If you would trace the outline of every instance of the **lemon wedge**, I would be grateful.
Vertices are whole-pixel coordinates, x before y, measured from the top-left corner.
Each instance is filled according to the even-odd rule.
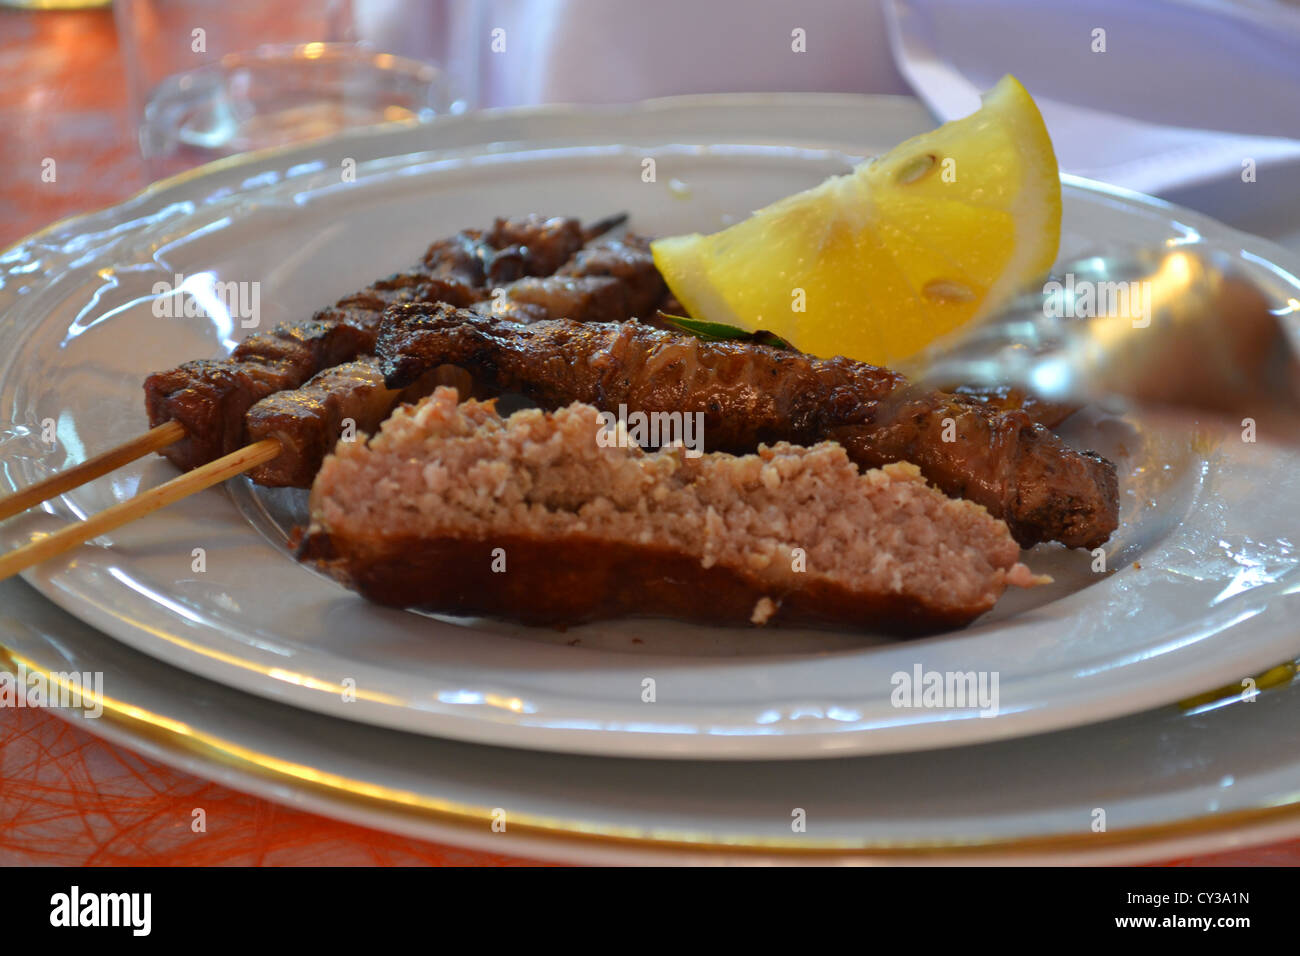
[[[774,334],[813,356],[843,355],[878,365],[893,365],[974,319],[1050,269],[1058,251],[1061,219],[1060,179],[1051,141],[1034,101],[1015,78],[1007,75],[987,94],[978,112],[909,140],[851,172],[766,207],[720,233],[662,238],[651,245],[655,262],[674,294],[695,319]]]

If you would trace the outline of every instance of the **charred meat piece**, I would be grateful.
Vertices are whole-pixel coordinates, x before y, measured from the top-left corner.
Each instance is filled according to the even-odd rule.
[[[617,280],[606,277],[573,278],[551,276],[521,279],[500,290],[500,294],[472,306],[475,313],[524,324],[556,317],[570,318],[576,321],[619,321],[609,316],[627,316],[622,306],[626,297]]]
[[[559,268],[582,248],[584,241],[620,222],[616,217],[584,230],[578,220],[530,216],[512,220],[498,219],[489,231],[467,230],[432,245],[417,268],[389,276],[319,312],[309,322],[281,325],[243,340],[227,359],[195,361],[150,376],[145,382],[146,407],[152,426],[172,419],[186,427],[186,437],[162,453],[185,471],[240,448],[246,443],[244,416],[255,403],[281,389],[296,388],[320,371],[370,352],[383,310],[396,302],[445,301],[464,307],[489,296],[488,283],[506,275],[533,275]],[[503,256],[501,268],[494,267],[497,256]]]
[[[376,356],[368,356],[321,371],[300,388],[279,391],[263,399],[250,410],[247,420],[248,442],[271,438],[279,440],[283,450],[276,458],[248,472],[255,483],[275,487],[309,487],[325,457],[345,433],[344,422],[350,422],[350,432],[359,442],[374,433],[400,402],[413,402],[429,394],[440,385],[452,386],[468,395],[471,385],[468,374],[449,365],[432,369],[414,383],[399,391],[387,388]]]
[[[325,369],[301,387],[276,392],[259,401],[248,417],[248,441],[276,438],[283,447],[280,455],[250,472],[250,477],[259,484],[275,486],[298,486],[311,481],[314,472],[304,473],[306,463],[319,462],[338,439],[345,419],[351,419],[358,432],[370,431],[389,414],[401,392],[386,388],[375,357],[371,356]]]
[[[654,263],[647,239],[629,235],[621,238],[600,240],[582,248],[552,276],[521,278],[473,307],[476,312],[518,322],[531,322],[554,317],[586,322],[612,322],[649,315],[667,289]]]
[[[431,393],[439,384],[454,387],[468,396],[473,388],[468,374],[452,366],[435,367],[403,389],[387,389],[376,356],[367,356],[323,370],[301,387],[276,392],[259,401],[248,413],[246,421],[247,439],[250,443],[272,437],[280,442],[283,450],[276,458],[250,471],[248,476],[258,485],[309,488],[325,457],[345,433],[344,424],[350,422],[352,435],[360,442],[374,432],[400,402],[413,402]]]
[[[465,230],[453,237],[434,243],[426,253],[422,264],[435,276],[454,278],[476,287],[504,284],[526,276],[551,275],[591,238],[577,219],[531,215],[517,219],[497,219],[489,230]]]
[[[559,277],[609,277],[617,280],[627,296],[623,309],[628,316],[648,316],[669,291],[654,262],[649,239],[632,234],[627,234],[619,238],[611,238],[592,243],[580,250],[557,271]]]
[[[165,372],[154,373],[145,381],[146,403],[152,427],[173,419],[185,427],[185,437],[161,452],[183,470],[197,467],[243,445],[245,412],[257,399],[280,389],[296,387],[302,380],[301,369],[292,365],[255,360],[237,361],[228,360],[194,360]]]
[[[521,326],[446,305],[410,304],[389,309],[376,346],[389,388],[404,387],[429,369],[448,362],[464,369],[486,388],[522,393],[551,410],[578,400],[608,411],[704,412],[704,440],[708,449],[740,453],[782,440],[806,445],[829,439],[840,442],[858,465],[868,468],[908,460],[944,492],[976,501],[1004,520],[1023,547],[1054,539],[1072,547],[1095,547],[1106,541],[1118,524],[1118,492],[1114,465],[1094,453],[1074,451],[1022,411],[1004,412],[948,394],[915,388],[897,373],[843,358],[817,359],[789,351],[745,343],[709,342],[636,323],[600,324],[552,320]]]
[[[1007,586],[1040,583],[1023,564],[1005,526],[971,503],[949,499],[925,483],[914,466],[900,463],[862,473],[833,442],[805,448],[782,443],[742,457],[714,453],[692,459],[680,449],[657,452],[598,443],[596,408],[575,404],[553,413],[524,410],[503,421],[490,403],[458,403],[454,389],[439,389],[430,399],[398,410],[369,443],[342,444],[323,466],[310,495],[311,524],[298,545],[298,554],[375,602],[447,613],[485,615],[560,627],[625,615],[678,617],[722,624],[809,625],[911,633],[963,625],[990,608]]]

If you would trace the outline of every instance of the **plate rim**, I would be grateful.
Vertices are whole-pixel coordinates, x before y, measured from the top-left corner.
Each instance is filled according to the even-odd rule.
[[[1171,859],[1179,855],[1178,842],[1211,837],[1232,838],[1236,847],[1262,844],[1300,833],[1300,791],[1283,801],[1152,824],[1069,834],[918,840],[827,839],[807,836],[778,838],[741,833],[719,840],[701,831],[648,830],[564,817],[511,813],[510,833],[526,845],[505,851],[514,855],[571,860],[585,848],[604,856],[617,851],[638,851],[676,863],[688,859],[708,863],[776,861],[785,864],[855,864],[996,865],[1010,863],[1112,863]],[[298,808],[392,832],[403,832],[403,825],[434,824],[448,837],[412,834],[433,842],[443,839],[476,849],[486,849],[482,835],[493,832],[494,808],[412,794],[397,788],[318,771],[199,730],[146,707],[104,695],[102,714],[93,721],[54,708],[53,714],[117,745],[132,746],[165,764],[286,805],[291,794]],[[54,669],[12,649],[0,637],[0,665],[14,673],[19,665],[58,686],[65,686]]]

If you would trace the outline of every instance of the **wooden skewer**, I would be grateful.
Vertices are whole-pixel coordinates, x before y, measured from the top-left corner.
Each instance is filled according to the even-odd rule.
[[[16,549],[0,558],[0,581],[31,566],[68,551],[89,540],[270,460],[280,454],[281,444],[277,439],[268,438],[247,446],[136,495],[88,518]]]
[[[0,499],[0,522],[73,488],[102,476],[134,460],[173,444],[185,436],[185,428],[177,422],[166,422],[131,440],[38,483]]]

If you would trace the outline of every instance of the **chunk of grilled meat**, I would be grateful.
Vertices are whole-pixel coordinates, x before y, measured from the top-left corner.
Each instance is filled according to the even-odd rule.
[[[612,322],[649,314],[666,292],[666,286],[654,263],[647,238],[626,234],[621,238],[602,239],[581,249],[551,276],[522,278],[472,308],[478,313],[525,323],[552,318],[564,318],[585,322]]]
[[[433,276],[452,277],[478,287],[504,284],[526,276],[550,275],[569,259],[593,234],[584,230],[578,220],[567,218],[543,218],[535,215],[516,219],[497,219],[490,230],[465,230],[448,239],[435,242],[425,254],[423,265]],[[622,221],[622,216],[599,224],[607,229]]]
[[[249,441],[274,438],[281,442],[282,451],[277,457],[253,470],[250,475],[255,482],[276,486],[297,485],[304,479],[309,483],[315,472],[302,474],[304,462],[320,461],[338,439],[345,419],[351,419],[360,432],[369,432],[390,413],[402,391],[387,389],[374,355],[325,369],[301,387],[274,392],[256,404],[256,431],[250,430]]]
[[[598,443],[595,408],[575,404],[550,414],[528,409],[503,420],[491,403],[457,403],[457,393],[443,388],[420,403],[397,410],[371,442],[344,444],[326,461],[311,491],[311,523],[299,541],[298,555],[375,602],[455,614],[480,614],[560,627],[622,615],[670,616],[721,624],[812,625],[913,633],[960,626],[989,609],[1008,586],[1034,586],[1042,581],[1023,565],[1005,525],[974,504],[947,498],[924,482],[914,466],[900,463],[861,473],[840,446],[828,442],[808,448],[779,443],[754,455],[688,457],[679,450],[652,452]]]
[[[424,396],[439,384],[455,385],[464,397],[471,395],[473,384],[469,376],[449,366],[403,389],[386,389],[375,359],[364,357],[337,367],[327,368],[301,386],[274,391],[247,410],[243,437],[246,442],[275,437],[282,443],[281,455],[250,472],[251,480],[267,486],[309,487],[325,456],[339,439],[342,422],[350,418],[357,431],[372,433],[397,404]],[[507,315],[518,322],[567,317],[582,321],[622,321],[653,305],[663,294],[663,282],[653,264],[646,239],[630,236],[596,241],[576,253],[555,277],[526,277],[500,288],[492,300],[473,307]],[[539,283],[546,283],[544,295],[538,294]]]
[[[498,219],[490,230],[467,230],[431,245],[420,265],[407,272],[395,274],[341,300],[302,323],[281,325],[243,340],[227,359],[190,361],[176,368],[151,375],[145,380],[146,406],[152,426],[171,420],[184,425],[187,436],[162,452],[180,468],[186,471],[242,447],[246,442],[245,415],[256,402],[280,390],[296,388],[322,370],[371,352],[383,309],[395,303],[415,301],[446,301],[463,307],[489,297],[491,285],[527,276],[549,275],[579,252],[585,242],[622,221],[622,216],[605,220],[585,230],[577,220],[534,216],[508,220]]]
[[[272,486],[309,486],[321,461],[339,439],[345,420],[351,420],[356,433],[373,432],[405,395],[411,399],[419,397],[420,384],[427,376],[405,390],[387,389],[376,356],[366,356],[323,370],[301,387],[276,392],[259,401],[249,413],[249,442],[272,437],[281,443],[282,451],[276,458],[252,470],[249,476],[257,483]]]
[[[1022,411],[1004,412],[944,393],[916,388],[895,372],[842,358],[822,359],[753,344],[704,341],[637,323],[599,324],[552,320],[522,326],[444,304],[403,304],[388,309],[376,346],[389,388],[405,387],[430,368],[450,362],[492,389],[522,393],[549,410],[579,401],[610,411],[704,412],[704,443],[708,449],[740,453],[782,440],[806,446],[828,438],[839,442],[861,468],[908,460],[944,492],[980,503],[1005,521],[1022,547],[1054,539],[1072,547],[1095,547],[1106,541],[1118,524],[1118,492],[1114,465],[1094,453],[1074,451]]]

